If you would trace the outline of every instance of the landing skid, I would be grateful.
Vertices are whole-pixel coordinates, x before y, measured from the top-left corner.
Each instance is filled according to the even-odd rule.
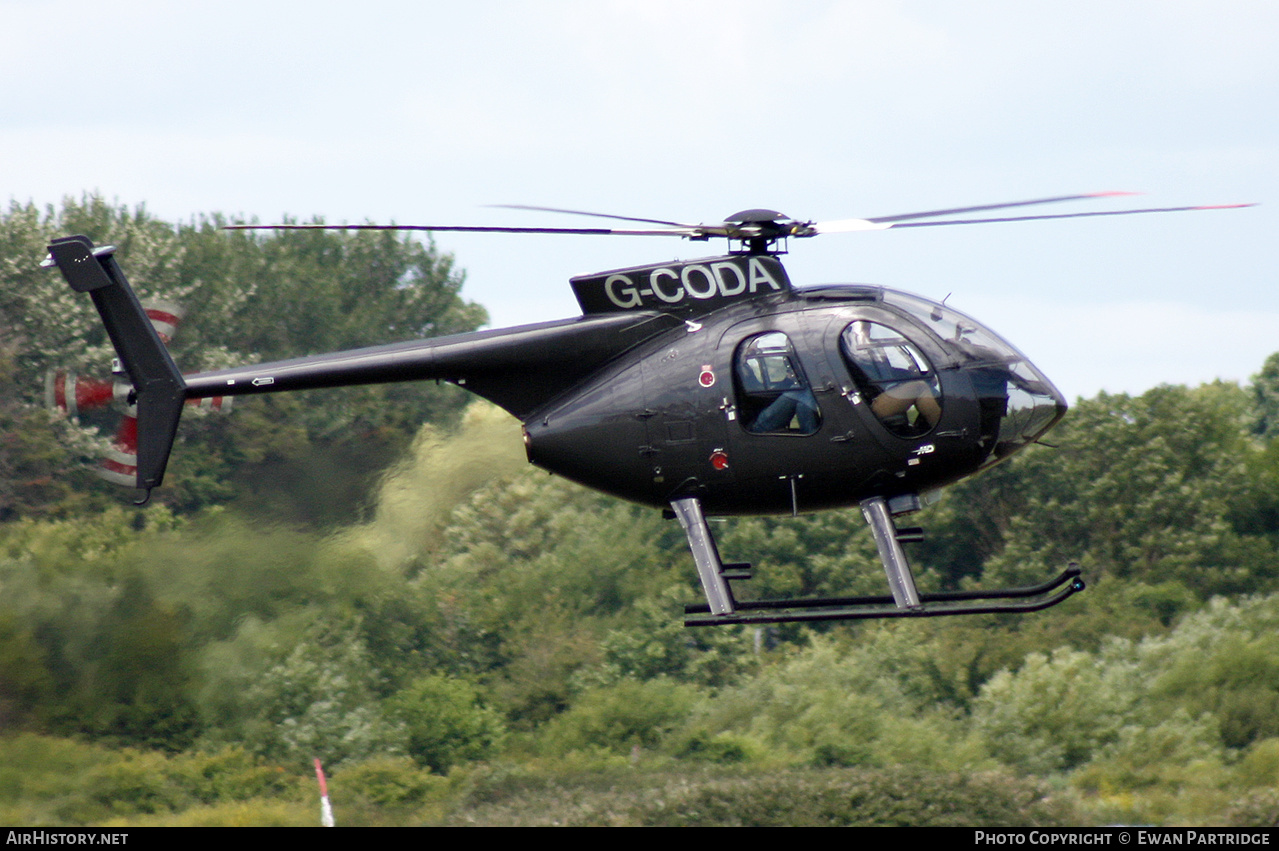
[[[712,615],[706,604],[685,605],[685,626],[694,626],[891,618],[914,618],[969,614],[981,614],[1037,611],[1054,606],[1085,587],[1079,567],[1073,564],[1056,578],[1036,586],[989,591],[921,593],[919,606],[897,607],[891,596],[791,599],[737,602],[735,611],[722,615]]]
[[[708,603],[685,606],[685,626],[695,626],[895,618],[913,618],[971,614],[1031,612],[1052,607],[1085,588],[1078,565],[1072,564],[1057,577],[1039,585],[1008,589],[922,593],[917,590],[900,540],[917,535],[915,530],[897,530],[892,514],[908,511],[911,507],[877,497],[862,502],[862,511],[873,532],[892,595],[746,601],[736,601],[729,581],[750,578],[749,564],[723,564],[697,498],[688,498],[672,501],[672,509],[687,534]]]

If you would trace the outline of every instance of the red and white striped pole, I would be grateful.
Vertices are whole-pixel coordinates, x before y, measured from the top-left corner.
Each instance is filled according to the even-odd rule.
[[[314,763],[316,774],[318,780],[321,796],[321,824],[325,827],[334,827],[335,823],[327,789],[326,779],[319,758],[315,758]]]

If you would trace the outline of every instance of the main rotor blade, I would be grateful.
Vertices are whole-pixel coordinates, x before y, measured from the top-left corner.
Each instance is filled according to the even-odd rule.
[[[663,225],[671,227],[688,228],[695,228],[699,225],[646,218],[623,216],[619,215],[568,209],[551,207],[524,205],[499,204],[486,206],[496,208],[548,212],[577,215],[626,221]]]
[[[493,205],[504,208],[563,213],[659,225],[661,228],[583,228],[561,227],[464,226],[352,224],[340,225],[317,224],[231,225],[222,226],[227,230],[347,230],[538,234],[669,236],[702,239],[712,236],[743,240],[761,237],[771,239],[782,236],[809,237],[817,235],[897,228],[1008,222],[1250,207],[1256,204],[1201,205],[1058,214],[922,221],[911,220],[965,213],[1094,198],[1139,194],[1128,192],[1100,192],[995,204],[981,205],[862,219],[847,219],[813,223],[785,222],[772,224],[782,231],[763,233],[758,223],[691,224],[566,209],[523,205]]]
[[[1069,214],[1054,214],[1044,215],[932,221],[926,222],[913,222],[891,223],[883,227],[888,228],[922,227],[967,224],[1013,222],[1021,221],[1126,215],[1135,214],[1241,208],[1255,206],[1257,203],[1239,203],[1241,204],[1206,205],[1136,209],[1113,211],[1098,211]]]
[[[226,230],[367,230],[492,233],[569,234],[581,235],[694,236],[701,232],[700,228],[686,227],[663,229],[568,228],[542,227],[464,226],[396,225],[363,224],[359,225],[295,224],[257,225],[239,224],[222,226]]]
[[[1141,193],[1122,191],[1110,191],[1051,197],[1038,199],[963,207],[869,218],[865,220],[875,223],[895,222],[923,218],[930,218],[957,214],[1009,208],[1094,198],[1137,195]]]

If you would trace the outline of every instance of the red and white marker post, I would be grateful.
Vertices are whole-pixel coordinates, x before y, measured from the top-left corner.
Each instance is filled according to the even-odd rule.
[[[328,793],[326,779],[319,758],[314,758],[314,764],[321,795],[321,824],[325,827],[334,827],[335,823]]]

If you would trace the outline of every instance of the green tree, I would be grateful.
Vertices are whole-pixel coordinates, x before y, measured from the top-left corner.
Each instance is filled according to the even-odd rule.
[[[1235,508],[1247,502],[1251,480],[1248,472],[1264,451],[1247,432],[1252,415],[1249,395],[1235,384],[1217,383],[1192,388],[1163,385],[1137,397],[1103,394],[1076,406],[1052,437],[1057,448],[1029,451],[988,475],[960,484],[947,495],[948,510],[939,533],[972,545],[985,558],[983,584],[1035,582],[1076,560],[1091,583],[1120,579],[1155,584],[1174,581],[1204,598],[1215,593],[1239,593],[1271,588],[1279,578],[1279,554],[1269,540],[1251,533],[1236,520]],[[940,569],[952,576],[972,571],[972,565],[940,564]],[[963,547],[934,548],[932,557],[950,558]],[[1000,497],[996,502],[980,494],[988,483]]]
[[[1169,636],[1149,639],[1140,645],[1140,660],[1151,695],[1165,706],[1183,706],[1195,718],[1208,714],[1213,717],[1222,746],[1240,749],[1267,738],[1279,736],[1279,661],[1274,652],[1274,637],[1279,627],[1279,595],[1271,594],[1230,602],[1223,598],[1214,599],[1207,607],[1187,616]]]
[[[825,766],[866,766],[911,763],[932,767],[961,768],[980,760],[981,754],[965,737],[950,706],[937,706],[906,689],[894,670],[897,660],[876,634],[864,643],[820,635],[806,648],[787,647],[755,676],[720,690],[705,702],[689,723],[689,728],[712,740],[728,734],[753,742],[774,761]]]
[[[438,675],[426,675],[418,678],[388,701],[388,715],[402,726],[406,752],[420,764],[439,774],[447,774],[451,767],[460,762],[482,759],[494,753],[505,735],[505,727],[498,713],[482,705],[476,689],[464,680]]]
[[[665,679],[647,681],[623,680],[612,685],[591,689],[578,696],[571,708],[556,718],[541,731],[539,738],[547,752],[562,754],[577,750],[598,750],[625,756],[635,748],[654,749],[660,746],[688,719],[699,696],[697,688]]]
[[[1260,435],[1272,440],[1279,437],[1279,351],[1268,357],[1260,372],[1254,376],[1252,388],[1257,410],[1257,430]]]
[[[737,681],[755,667],[756,658],[752,653],[755,630],[738,627],[732,628],[689,630],[682,625],[682,606],[690,597],[687,587],[682,585],[669,588],[658,597],[646,596],[634,602],[631,624],[609,630],[602,640],[603,662],[596,668],[583,671],[579,681],[604,684],[627,678],[647,680],[663,677],[705,686],[716,687]]]
[[[1132,717],[1139,697],[1140,682],[1132,659],[1110,657],[1099,659],[1092,654],[1062,648],[1050,655],[1030,654],[1018,672],[1002,671],[986,683],[974,707],[973,722],[985,737],[993,754],[1009,765],[1028,772],[1043,774],[1072,769],[1087,763],[1100,748],[1117,741],[1121,730]]]
[[[312,623],[299,643],[287,651],[277,643],[263,649],[278,660],[274,664],[249,666],[234,673],[251,680],[239,693],[222,695],[225,726],[213,732],[216,737],[243,743],[260,755],[304,766],[317,755],[328,765],[335,765],[403,751],[403,731],[384,714],[377,698],[381,675],[355,630],[349,625],[334,627]]]
[[[673,521],[663,521],[657,512],[615,500],[528,468],[519,476],[499,479],[476,491],[453,511],[450,521],[440,533],[440,545],[423,566],[413,585],[436,602],[441,632],[457,671],[485,676],[496,701],[511,715],[513,726],[524,727],[548,719],[571,704],[576,672],[600,662],[600,640],[606,631],[634,619],[634,601],[692,576],[683,566],[688,550],[671,552],[664,544],[670,531],[683,538]]]

